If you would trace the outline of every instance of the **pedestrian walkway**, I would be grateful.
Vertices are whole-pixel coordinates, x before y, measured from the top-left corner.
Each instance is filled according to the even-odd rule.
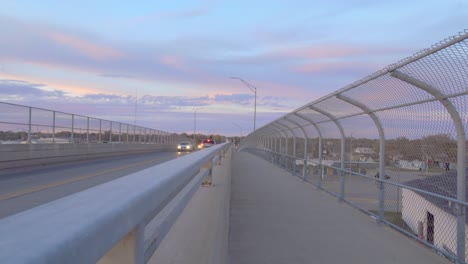
[[[236,152],[232,158],[231,165],[232,171],[230,217],[228,255],[231,264],[247,264],[338,263],[413,263],[452,263],[423,246],[386,226],[377,223],[374,219],[344,203],[339,203],[337,199],[264,160],[246,152]]]

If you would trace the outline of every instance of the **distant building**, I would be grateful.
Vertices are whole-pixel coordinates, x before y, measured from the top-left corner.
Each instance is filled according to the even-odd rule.
[[[416,170],[421,170],[426,169],[426,163],[422,161],[418,160],[409,161],[405,160],[399,160],[397,164],[399,165],[397,166],[403,169]]]
[[[416,192],[408,189],[402,189],[402,218],[406,223],[419,237],[452,254],[456,253],[456,230],[457,222],[454,203],[428,194]],[[403,184],[412,187],[448,197],[456,197],[457,181],[457,176],[455,172],[451,172],[442,175],[432,176],[410,181]],[[468,237],[468,222],[465,222],[466,232],[465,237]],[[468,250],[468,242],[466,246]],[[468,255],[466,260],[468,263]]]
[[[357,147],[354,152],[359,154],[366,155],[372,155],[377,153],[371,148],[363,147],[362,147]]]

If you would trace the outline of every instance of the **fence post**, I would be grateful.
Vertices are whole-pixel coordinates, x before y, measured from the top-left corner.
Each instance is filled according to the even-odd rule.
[[[99,131],[98,142],[101,143],[101,139],[102,127],[102,121],[103,120],[99,119]]]
[[[71,116],[72,122],[71,133],[70,140],[71,142],[69,143],[74,143],[74,114],[72,114],[72,118]]]
[[[110,129],[109,133],[110,131],[109,136],[109,143],[112,143],[112,130],[113,128],[112,123],[114,122],[110,121]]]
[[[87,118],[87,131],[86,140],[89,145],[89,122],[90,118],[88,116]]]
[[[318,188],[322,188],[323,170],[324,168],[322,163],[323,161],[323,146],[322,139],[323,138],[319,137],[319,147],[318,145],[319,157],[318,170],[317,175],[318,173]]]
[[[53,111],[53,118],[52,133],[52,143],[55,143],[55,129],[56,117],[56,113],[57,112]]]
[[[31,142],[31,138],[32,126],[31,122],[32,124],[32,107],[29,107],[29,118],[28,133],[28,137],[27,141],[30,145]]]

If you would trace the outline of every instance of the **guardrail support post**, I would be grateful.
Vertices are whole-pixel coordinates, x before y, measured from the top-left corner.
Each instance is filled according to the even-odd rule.
[[[144,264],[144,225],[139,225],[130,232],[99,260],[96,264]]]
[[[201,168],[203,169],[205,168],[209,170],[208,174],[205,178],[202,183],[202,186],[206,187],[211,186],[212,186],[212,181],[213,163],[213,159],[211,159],[205,163]]]

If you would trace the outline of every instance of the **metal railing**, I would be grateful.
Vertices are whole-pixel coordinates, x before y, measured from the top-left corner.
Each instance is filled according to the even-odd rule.
[[[122,143],[153,144],[174,143],[184,140],[189,141],[190,139],[176,134],[154,129],[107,120],[80,115],[27,106],[8,103],[0,102],[0,143],[6,144],[17,143],[27,144],[36,143]]]
[[[393,226],[459,263],[466,263],[467,213],[466,181],[468,110],[468,30],[443,41],[410,57],[389,66],[367,77],[293,111],[256,130],[245,138],[241,147],[260,155],[313,183],[322,189],[338,196],[339,200],[348,202],[373,215],[380,221]]]
[[[132,174],[12,216],[0,220],[0,233],[2,234],[0,250],[0,263],[106,263],[144,263],[149,259],[178,216],[205,178],[211,175],[213,167],[229,148],[230,144],[224,143]]]

